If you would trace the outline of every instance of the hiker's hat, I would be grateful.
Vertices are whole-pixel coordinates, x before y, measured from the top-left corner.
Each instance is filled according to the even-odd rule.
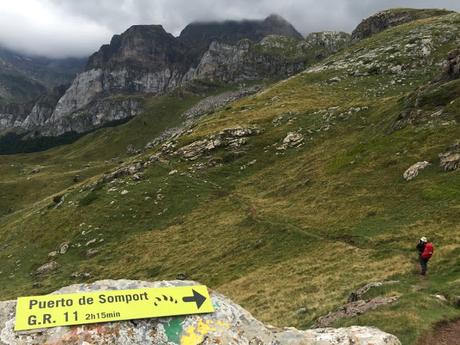
[[[421,240],[421,241],[425,243],[428,242],[428,241],[426,237],[422,237]]]

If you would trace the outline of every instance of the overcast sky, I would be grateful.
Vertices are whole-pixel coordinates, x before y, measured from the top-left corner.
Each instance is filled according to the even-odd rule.
[[[195,20],[252,19],[263,18],[273,13],[281,15],[291,22],[303,35],[313,31],[332,30],[341,30],[349,32],[364,18],[382,9],[397,7],[433,7],[460,10],[460,0],[0,0],[0,45],[28,53],[55,57],[86,56],[98,49],[100,45],[108,42],[113,34],[122,32],[134,24],[161,24],[171,33],[178,35],[185,25]]]

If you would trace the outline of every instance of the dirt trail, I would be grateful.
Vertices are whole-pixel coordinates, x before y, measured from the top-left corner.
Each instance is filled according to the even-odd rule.
[[[432,335],[427,337],[419,342],[418,345],[460,345],[460,320],[455,321],[447,323],[442,323],[437,326],[434,331]]]

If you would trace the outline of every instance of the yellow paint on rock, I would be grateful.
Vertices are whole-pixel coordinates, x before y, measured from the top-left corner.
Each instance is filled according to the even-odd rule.
[[[208,320],[204,321],[200,319],[196,326],[191,326],[187,328],[181,338],[180,345],[196,345],[202,343],[206,335],[212,332],[216,332],[220,329],[229,329],[230,325],[226,322],[222,321],[218,321]]]

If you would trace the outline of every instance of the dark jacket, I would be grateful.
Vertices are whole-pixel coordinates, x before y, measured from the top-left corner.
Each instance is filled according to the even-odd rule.
[[[425,249],[426,243],[421,241],[420,240],[416,247],[417,251],[418,251],[420,256],[422,255]]]

